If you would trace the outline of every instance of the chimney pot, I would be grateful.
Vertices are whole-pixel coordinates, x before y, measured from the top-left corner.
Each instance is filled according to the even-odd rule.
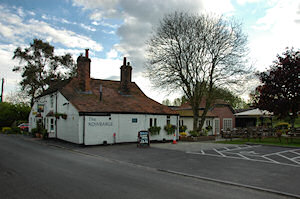
[[[85,49],[85,57],[88,58],[89,58],[89,49]]]
[[[124,57],[123,60],[123,66],[126,66],[126,57]]]

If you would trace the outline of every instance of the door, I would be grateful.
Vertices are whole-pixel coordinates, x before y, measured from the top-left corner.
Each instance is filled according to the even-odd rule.
[[[219,135],[220,133],[220,119],[219,118],[215,118],[214,122],[215,120],[215,124],[214,127],[215,127],[214,131],[215,135]]]

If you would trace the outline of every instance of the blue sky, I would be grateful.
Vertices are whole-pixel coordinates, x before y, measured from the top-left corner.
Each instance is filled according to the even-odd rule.
[[[20,1],[0,0],[0,78],[5,78],[5,96],[19,89],[18,84],[21,75],[11,71],[16,62],[12,60],[13,52],[18,46],[27,47],[34,38],[39,38],[49,42],[54,46],[56,54],[71,53],[75,59],[89,47],[92,61],[91,76],[97,78],[119,80],[119,69],[122,62],[122,57],[127,56],[133,67],[133,79],[148,96],[160,102],[167,97],[171,99],[180,95],[179,92],[171,94],[153,89],[149,80],[144,77],[144,58],[145,42],[160,19],[164,14],[175,11],[187,11],[195,13],[205,12],[234,17],[243,23],[243,31],[248,34],[250,54],[249,59],[256,69],[260,71],[264,70],[270,66],[278,53],[280,54],[288,47],[300,48],[300,1],[296,0],[169,0],[165,1],[157,0],[38,0],[24,0]],[[254,88],[257,82],[253,81],[248,87],[249,91]]]

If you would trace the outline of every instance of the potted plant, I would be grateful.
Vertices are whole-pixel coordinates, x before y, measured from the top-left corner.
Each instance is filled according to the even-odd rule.
[[[66,120],[67,118],[67,114],[62,114],[62,116],[61,114],[62,118]]]
[[[161,128],[162,127],[153,126],[149,128],[148,131],[149,131],[151,135],[159,135]]]
[[[164,128],[164,130],[168,133],[166,134],[171,135],[175,133],[176,127],[175,125],[167,124]]]

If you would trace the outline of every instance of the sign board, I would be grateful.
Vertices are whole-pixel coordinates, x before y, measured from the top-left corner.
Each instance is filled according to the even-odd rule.
[[[149,132],[145,130],[143,131],[139,131],[138,134],[138,145],[139,147],[144,146],[150,146],[150,141]]]

